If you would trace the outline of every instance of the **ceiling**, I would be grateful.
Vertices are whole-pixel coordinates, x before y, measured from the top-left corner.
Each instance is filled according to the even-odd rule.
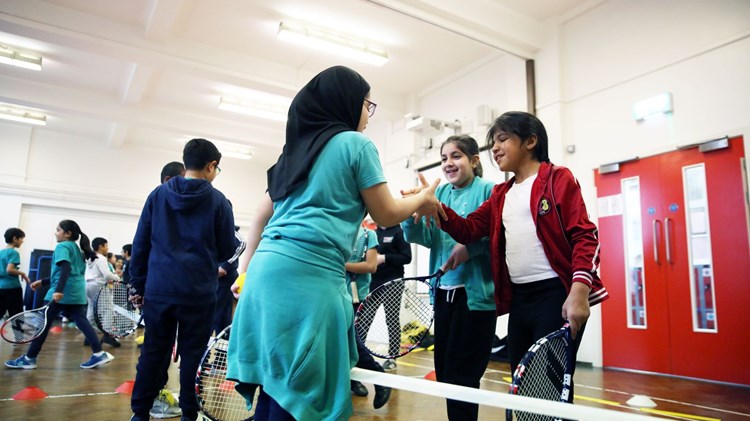
[[[0,64],[0,102],[35,109],[47,115],[47,126],[36,129],[105,142],[111,148],[142,147],[181,151],[180,141],[200,136],[221,142],[249,147],[259,162],[273,162],[284,142],[284,123],[217,109],[220,96],[242,98],[258,91],[290,98],[312,76],[324,68],[340,63],[357,69],[370,82],[380,115],[402,116],[415,95],[469,65],[493,55],[511,54],[530,59],[539,48],[546,23],[598,0],[475,0],[460,2],[449,0],[125,0],[3,0],[0,4],[0,44],[43,55],[43,70],[39,72]],[[380,68],[280,41],[275,35],[281,20],[308,23],[338,31],[387,50],[391,60]]]

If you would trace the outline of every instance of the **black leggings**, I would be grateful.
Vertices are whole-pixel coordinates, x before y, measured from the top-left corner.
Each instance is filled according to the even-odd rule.
[[[8,288],[0,289],[0,319],[4,316],[7,310],[8,318],[23,311],[23,305],[22,288],[18,287],[19,288]]]
[[[384,306],[385,316],[389,340],[389,351],[390,355],[399,355],[400,352],[401,330],[399,315],[399,308],[390,306]],[[374,311],[368,313],[369,318],[362,317],[362,331],[368,332],[376,312]],[[370,300],[382,301],[380,294],[378,289],[372,289]],[[398,283],[397,286],[400,286],[401,290],[404,288],[403,283]],[[396,294],[401,291],[395,290],[392,292]],[[357,307],[355,305],[355,313]]]
[[[567,292],[559,277],[523,284],[512,284],[512,299],[508,327],[508,343],[511,371],[514,372],[517,366],[529,348],[539,339],[561,328],[565,321],[562,317],[562,307],[567,297]],[[574,357],[577,355],[585,325],[578,333],[574,343]]]
[[[59,314],[63,313],[75,323],[77,328],[83,333],[86,339],[90,344],[93,353],[97,353],[102,351],[101,344],[94,329],[90,324],[86,316],[87,308],[86,304],[79,305],[75,304],[60,304],[51,300],[47,314],[47,324],[42,334],[37,338],[32,341],[26,355],[30,358],[36,358],[40,352],[54,321]]]

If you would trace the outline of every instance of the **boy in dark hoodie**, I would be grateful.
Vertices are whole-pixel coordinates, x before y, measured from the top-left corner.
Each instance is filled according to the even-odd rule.
[[[131,284],[135,290],[133,302],[144,303],[144,317],[148,330],[138,363],[131,404],[134,414],[131,420],[148,420],[151,407],[163,385],[158,379],[166,377],[164,372],[168,369],[164,356],[170,352],[176,332],[180,337],[179,355],[181,360],[179,401],[182,412],[182,420],[196,420],[199,410],[195,394],[194,379],[200,360],[210,336],[215,305],[219,263],[232,257],[237,247],[234,231],[234,219],[230,203],[222,193],[212,187],[211,183],[220,172],[219,164],[221,155],[213,143],[204,139],[191,139],[184,148],[183,159],[186,169],[185,177],[174,177],[154,190],[145,203],[134,239],[130,267]]]

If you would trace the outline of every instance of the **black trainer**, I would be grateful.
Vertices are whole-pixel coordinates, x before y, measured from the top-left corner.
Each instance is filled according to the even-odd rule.
[[[106,335],[102,335],[101,342],[112,346],[116,348],[120,347],[121,345],[120,341],[115,338],[105,334]]]
[[[368,395],[368,391],[366,387],[360,382],[355,380],[351,380],[351,390],[352,392],[355,396],[364,397]]]
[[[373,402],[373,408],[378,409],[382,407],[388,402],[391,395],[391,388],[389,387],[375,385],[375,396]]]

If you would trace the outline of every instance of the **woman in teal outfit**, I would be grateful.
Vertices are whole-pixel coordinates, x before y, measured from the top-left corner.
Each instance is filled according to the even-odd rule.
[[[386,183],[375,145],[362,133],[377,105],[369,99],[370,86],[356,71],[337,65],[318,74],[296,95],[289,109],[284,150],[278,161],[268,172],[268,191],[261,204],[248,243],[251,258],[244,287],[235,313],[229,346],[227,378],[238,382],[236,387],[250,405],[257,389],[259,393],[255,420],[346,420],[352,413],[349,372],[358,359],[353,331],[353,313],[344,270],[360,223],[367,211],[378,224],[390,227],[420,209],[432,213],[439,211],[434,193],[438,182],[409,198],[393,199]]]

